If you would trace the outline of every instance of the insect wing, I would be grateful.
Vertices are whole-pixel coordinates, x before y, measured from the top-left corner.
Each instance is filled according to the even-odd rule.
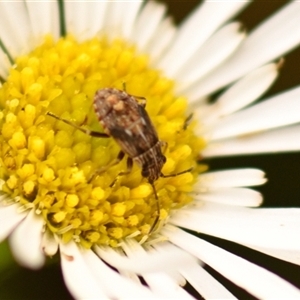
[[[115,122],[113,127],[109,129],[111,134],[122,149],[127,155],[133,158],[140,155],[144,153],[154,146],[158,141],[157,133],[156,132],[147,113],[143,107],[136,102],[134,105],[126,105],[126,109],[124,115],[117,112],[110,115],[115,118]]]

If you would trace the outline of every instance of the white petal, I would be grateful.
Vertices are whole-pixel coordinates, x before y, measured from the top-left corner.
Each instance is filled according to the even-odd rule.
[[[117,38],[121,36],[127,38],[132,36],[132,32],[134,24],[136,18],[141,5],[142,5],[143,1],[139,0],[140,1],[108,1],[107,11],[105,15],[105,21],[104,25],[105,31],[110,39]]]
[[[112,298],[123,299],[157,299],[147,288],[128,279],[122,276],[118,273],[105,264],[93,251],[82,251],[82,256],[89,269],[93,274],[95,279],[108,296]]]
[[[11,235],[9,239],[11,249],[14,255],[19,264],[33,269],[37,269],[43,266],[45,259],[44,253],[42,252],[41,245],[42,235],[43,221],[42,217],[36,215],[33,209],[29,213],[26,218],[15,230]]]
[[[102,0],[98,1],[89,2],[89,5],[86,5],[87,13],[87,19],[84,25],[83,23],[82,29],[86,32],[86,38],[92,38],[99,34],[104,32],[105,22],[105,17],[106,19],[109,3],[108,1],[100,1]],[[80,11],[77,12],[80,14]],[[76,18],[75,21],[76,23]]]
[[[137,274],[134,273],[130,271],[122,270],[117,270],[120,274],[121,276],[129,279],[133,282],[138,283],[136,284],[141,284],[141,281]]]
[[[158,68],[165,70],[168,77],[173,77],[184,64],[220,26],[230,19],[242,9],[251,2],[233,1],[228,1],[216,2],[206,1],[197,7],[193,12],[179,28],[178,33],[174,41],[170,45],[169,50],[158,64]]]
[[[178,268],[174,268],[170,269],[166,268],[161,272],[153,272],[156,274],[164,274],[168,276],[169,280],[174,281],[172,282],[178,286],[184,286],[186,285],[186,281],[184,277],[178,272]],[[163,240],[164,242],[163,243],[159,243],[151,241],[151,245],[153,246],[147,249],[153,251],[153,248],[154,249],[163,255],[167,254],[168,252],[169,256],[172,256],[173,251],[177,252],[178,251],[178,247],[170,243]],[[192,258],[189,262],[187,261],[182,265],[189,266],[194,266],[192,265],[198,264],[198,260],[196,258]],[[143,274],[144,278],[150,273]],[[147,244],[145,244],[146,248],[142,251],[146,251],[147,247]],[[127,253],[126,251],[125,249],[125,253]],[[168,247],[165,246],[168,245]]]
[[[92,38],[96,35],[106,33],[110,39],[121,36],[128,37],[131,33],[133,24],[139,9],[142,2],[138,1],[125,2],[105,1],[98,0],[86,3],[82,1],[65,1],[66,15],[65,13],[66,18],[67,32],[75,35],[77,39],[81,41]],[[123,14],[126,8],[127,13]]]
[[[59,22],[58,3],[51,1],[34,1],[26,0],[26,5],[28,12],[31,25],[31,31],[36,43],[40,43],[46,34],[52,34],[56,41],[59,36]]]
[[[157,60],[161,57],[166,50],[175,34],[177,29],[173,23],[171,18],[167,17],[160,23],[159,28],[159,34],[154,35],[153,39],[152,39],[150,44],[148,44],[146,51],[150,54],[151,60],[155,64]]]
[[[154,249],[146,252],[142,246],[133,240],[127,240],[122,246],[127,256],[131,261],[132,266],[127,269],[132,272],[135,272],[138,266],[138,273],[142,275],[147,284],[153,292],[164,299],[191,299],[191,296],[179,286],[182,282],[182,278],[176,271],[178,264],[193,265],[198,262],[186,253],[181,251],[176,247],[168,243],[157,246],[159,251],[154,253]],[[120,265],[118,261],[114,258],[114,267],[124,269],[124,264]],[[168,263],[172,260],[174,261],[168,267]],[[149,269],[148,263],[152,264]]]
[[[300,239],[298,238],[300,233],[300,209],[292,208],[281,209],[279,208],[254,209],[242,207],[237,207],[206,202],[196,207],[185,208],[177,212],[169,221],[176,225],[180,226],[204,233],[233,241],[242,244],[250,245],[255,245],[266,248],[270,248],[292,250],[300,251]],[[212,220],[218,220],[216,223]]]
[[[107,247],[105,248],[95,247],[95,252],[103,259],[108,263],[114,267],[120,270],[124,270],[132,272],[138,274],[143,274],[151,272],[162,272],[165,270],[170,270],[168,271],[176,270],[180,265],[190,263],[196,261],[191,256],[184,252],[179,249],[174,249],[172,246],[172,255],[170,255],[170,251],[168,252],[169,247],[168,243],[163,245],[167,250],[163,253],[155,251],[149,251],[145,252],[141,246],[137,244],[133,241],[127,240],[126,242],[128,245],[126,249],[128,254],[129,249],[133,250],[134,255],[128,256],[122,256],[118,253],[112,249]]]
[[[195,299],[182,288],[173,281],[168,275],[161,273],[150,273],[143,276],[146,282],[149,286],[151,290],[152,290],[156,293],[163,299]]]
[[[191,257],[190,261],[186,261],[186,262],[175,269],[166,269],[165,268],[164,273],[171,277],[178,285],[183,286],[187,283],[184,277],[179,273],[179,269],[183,267],[184,265],[187,269],[188,268],[195,266],[195,265],[200,266],[201,262],[196,258],[195,257]],[[164,243],[154,243],[156,242],[151,243],[152,247],[157,251],[163,255],[168,253],[170,255],[173,251],[177,252],[178,251],[178,247],[171,243],[164,241]],[[167,245],[168,247],[165,246]]]
[[[291,250],[281,249],[267,248],[254,245],[246,245],[245,243],[245,246],[266,254],[277,258],[294,264],[299,265],[300,265],[300,251],[298,250]]]
[[[15,204],[12,205],[6,206],[0,206],[0,222],[1,226],[0,233],[0,242],[2,242],[12,231],[26,216],[28,214],[24,212],[20,213],[18,211],[19,205]]]
[[[3,42],[8,51],[12,57],[16,57],[22,53],[26,53],[30,50],[30,46],[32,41],[31,30],[29,23],[29,20],[25,4],[24,2],[8,1],[0,1],[0,35]]]
[[[94,276],[90,271],[86,263],[83,259],[82,254],[77,246],[74,242],[70,242],[67,244],[60,243],[61,264],[64,278],[66,284],[69,290],[73,296],[77,299],[110,299],[104,292]]]
[[[300,290],[276,275],[239,257],[228,252],[203,240],[187,233],[177,228],[167,226],[169,227],[163,229],[163,233],[170,239],[170,241],[196,256],[211,267],[236,284],[255,296],[261,299],[298,299],[300,296]]]
[[[43,235],[42,239],[41,248],[44,253],[48,256],[52,256],[56,254],[58,250],[58,242],[55,237],[53,233],[48,230],[46,230]]]
[[[279,64],[272,63],[256,69],[235,83],[222,94],[212,106],[211,104],[210,110],[205,113],[204,121],[202,117],[201,121],[205,123],[205,124],[209,122],[214,121],[218,118],[230,114],[243,108],[257,100],[262,94],[266,92],[276,79],[278,75],[278,70],[281,65],[281,61]]]
[[[259,133],[241,138],[237,138],[226,140],[217,141],[214,143],[209,143],[208,146],[200,153],[204,157],[212,157],[234,155],[252,154],[265,153],[274,153],[292,151],[300,151],[300,125],[296,125],[261,133]]]
[[[258,192],[250,189],[244,188],[224,188],[210,191],[206,193],[201,193],[194,196],[197,200],[208,202],[211,202],[223,204],[236,206],[257,207],[261,205],[263,200],[262,195]]]
[[[181,69],[179,73],[174,76],[178,82],[178,86],[176,90],[177,94],[186,94],[186,92],[190,86],[197,82],[206,74],[215,68],[231,55],[234,54],[233,53],[240,44],[245,37],[246,36],[244,32],[240,23],[235,22],[226,25],[219,30],[192,56],[189,59],[186,63]],[[195,68],[195,63],[197,65]]]
[[[215,129],[208,133],[210,140],[216,140],[236,136],[240,136],[268,129],[291,124],[296,123],[300,121],[300,87],[298,87],[270,98],[258,104],[226,117],[221,120],[215,125]]]
[[[211,275],[204,269],[200,265],[195,264],[195,265],[187,267],[184,266],[179,269],[181,273],[193,287],[204,299],[237,299],[222,285]]]
[[[275,15],[267,20],[254,31],[249,36],[234,55],[228,61],[215,71],[202,80],[194,89],[189,91],[190,98],[195,99],[201,98],[225,86],[256,68],[281,56],[295,47],[300,43],[300,31],[294,29],[300,26],[300,6],[298,1],[293,1],[288,4]]]
[[[204,173],[199,176],[199,180],[194,186],[194,190],[201,192],[210,189],[215,189],[227,187],[241,187],[261,185],[265,183],[266,181],[265,177],[265,173],[258,169],[247,168],[243,169],[236,169],[219,171],[209,172]]]
[[[161,266],[159,262],[161,258],[166,257],[174,257],[178,255],[178,249],[184,257],[186,254],[191,258],[184,262],[181,259],[181,265],[189,266],[197,264],[197,260],[188,254],[179,250],[179,248],[169,243],[155,245],[155,247],[161,257],[154,264],[154,268],[152,272],[148,272],[149,270],[142,274],[145,281],[152,291],[156,294],[163,299],[192,299],[192,297],[184,290],[180,287],[180,284],[185,284],[185,282],[179,274],[177,274],[177,270],[174,268],[171,269],[166,266],[162,269],[159,267]],[[130,258],[135,259],[135,262],[138,263],[137,258],[140,259],[142,264],[142,257],[147,261],[147,256],[151,255],[151,250],[146,251],[143,247],[133,240],[124,243],[123,248],[126,254]],[[152,249],[153,254],[154,249]]]
[[[88,12],[88,4],[82,1],[66,1],[64,2],[65,10],[65,19],[67,32],[73,34],[79,41],[83,41],[87,38],[89,29],[88,28],[88,23],[87,21],[89,17]],[[93,3],[89,3],[89,5],[93,5]]]
[[[137,43],[138,47],[141,51],[146,51],[148,46],[153,38],[155,38],[157,34],[161,36],[158,30],[159,26],[163,21],[166,11],[166,6],[153,1],[148,1],[143,8],[140,13],[134,25],[134,29],[131,37],[134,42]],[[148,21],[151,20],[151,22]]]
[[[180,270],[170,272],[169,270],[166,270],[162,273],[160,272],[159,274],[164,274],[168,276],[170,281],[171,279],[174,285],[175,283],[177,286],[184,287],[187,283],[186,279],[178,272]],[[178,247],[173,244],[171,244],[175,247]],[[149,273],[145,274],[146,277]],[[155,273],[151,273],[150,272],[151,275]],[[156,272],[155,274],[157,274]]]

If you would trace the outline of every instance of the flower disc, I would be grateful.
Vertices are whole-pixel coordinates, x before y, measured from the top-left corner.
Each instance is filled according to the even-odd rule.
[[[173,94],[173,83],[162,76],[160,72],[149,67],[147,57],[136,53],[135,48],[120,40],[110,42],[103,38],[79,43],[69,36],[56,42],[50,37],[46,38],[44,43],[29,54],[18,58],[15,65],[0,91],[1,117],[1,147],[0,151],[2,190],[22,205],[22,209],[32,209],[43,218],[47,229],[60,236],[66,242],[73,239],[88,248],[95,244],[117,246],[121,238],[131,235],[140,240],[148,234],[158,213],[157,205],[152,186],[141,175],[141,169],[135,165],[129,175],[118,177],[119,172],[126,171],[126,157],[119,163],[89,181],[97,169],[106,166],[117,157],[120,148],[112,138],[100,138],[92,137],[59,120],[46,115],[50,112],[77,125],[94,131],[103,132],[92,106],[94,94],[97,90],[107,87],[122,89],[124,84],[129,94],[146,98],[147,102],[146,109],[158,133],[160,140],[167,142],[167,146],[163,151],[167,159],[162,171],[164,175],[173,174],[192,168],[191,172],[168,178],[159,178],[155,183],[160,205],[160,224],[166,219],[172,209],[178,209],[191,201],[189,194],[196,180],[196,175],[206,167],[197,164],[198,154],[204,146],[204,142],[193,134],[194,121],[187,125],[186,100]]]

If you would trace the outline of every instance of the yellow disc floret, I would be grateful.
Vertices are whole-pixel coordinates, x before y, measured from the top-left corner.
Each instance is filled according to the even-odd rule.
[[[149,233],[158,213],[157,208],[158,203],[151,185],[141,174],[141,168],[134,164],[131,172],[125,176],[117,176],[122,172],[127,170],[126,159],[95,176],[95,171],[106,166],[117,157],[120,148],[112,138],[102,138],[92,137],[46,114],[50,112],[79,126],[94,131],[103,132],[92,106],[94,94],[98,89],[110,87],[123,89],[124,83],[129,94],[146,98],[146,109],[158,133],[159,139],[166,142],[167,146],[162,149],[167,160],[162,170],[164,175],[174,174],[192,168],[190,172],[177,176],[157,179],[154,183],[159,200],[160,214],[159,223],[164,223],[172,209],[177,209],[192,201],[190,194],[197,175],[206,168],[197,163],[199,153],[204,146],[204,142],[193,134],[195,120],[186,125],[187,116],[186,112],[187,102],[184,98],[175,96],[173,92],[173,82],[162,76],[161,72],[148,67],[148,56],[138,54],[134,47],[121,40],[110,42],[103,38],[79,43],[71,37],[62,38],[56,43],[48,36],[43,44],[29,54],[18,58],[6,81],[0,89],[0,176],[3,181],[2,190],[25,207],[32,207],[44,219],[47,229],[58,235],[66,242],[72,239],[87,248],[95,244],[102,245],[118,246],[119,241],[127,236],[134,236],[139,240]]]

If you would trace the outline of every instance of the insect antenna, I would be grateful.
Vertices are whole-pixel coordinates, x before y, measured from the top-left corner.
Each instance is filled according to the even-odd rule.
[[[150,235],[154,230],[159,220],[160,216],[160,202],[157,193],[154,183],[149,181],[153,189],[154,195],[156,200],[157,210],[157,216],[156,216],[154,221],[149,232]],[[160,177],[166,178],[173,177],[186,173],[187,173],[193,170],[193,167],[192,167],[188,169],[177,173],[166,175],[165,176],[162,172],[160,175]]]
[[[47,113],[46,111],[46,115],[50,116],[71,126],[80,131],[88,135],[95,137],[109,138],[110,137],[109,135],[105,133],[97,132],[87,129],[83,128],[68,120],[62,118],[58,116],[53,113],[48,111]]]
[[[156,200],[157,210],[157,216],[156,216],[154,221],[150,229],[149,234],[151,234],[154,230],[159,220],[160,216],[160,204],[156,189],[153,182],[149,182],[151,185],[153,189],[154,195]]]

